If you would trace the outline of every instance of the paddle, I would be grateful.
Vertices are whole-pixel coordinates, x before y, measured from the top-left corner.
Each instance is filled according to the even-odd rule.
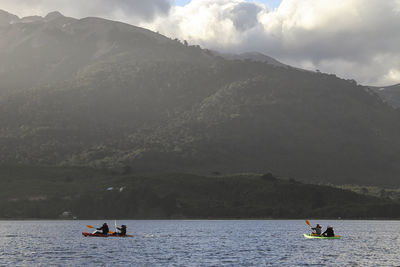
[[[87,228],[91,228],[94,229],[96,228],[90,225],[86,225]],[[93,233],[93,234],[96,233],[97,230],[96,229]]]
[[[305,223],[312,229],[313,228],[308,220],[305,220]]]
[[[86,227],[94,229],[98,229],[90,225],[86,225]],[[110,234],[114,234],[115,233],[111,231],[107,232]],[[94,234],[96,232],[95,230]]]

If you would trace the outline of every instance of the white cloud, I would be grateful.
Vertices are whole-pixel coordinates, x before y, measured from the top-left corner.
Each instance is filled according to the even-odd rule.
[[[389,83],[393,83],[393,81],[399,81],[400,79],[400,68],[396,69],[390,69],[388,73],[385,75],[384,76],[384,81],[387,81]]]
[[[400,57],[400,35],[398,31],[400,23],[400,0],[335,0],[283,0],[279,8],[269,11],[266,6],[256,1],[234,0],[194,0],[184,7],[173,7],[167,17],[160,17],[150,23],[140,24],[169,36],[187,40],[191,43],[199,44],[205,47],[215,49],[233,52],[260,51],[295,66],[319,69],[324,72],[331,72],[345,78],[353,78],[362,83],[369,84],[384,84],[400,82],[400,78],[393,70],[400,69],[398,58]]]

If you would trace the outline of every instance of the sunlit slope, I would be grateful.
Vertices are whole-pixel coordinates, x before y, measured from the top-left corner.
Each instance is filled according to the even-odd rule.
[[[70,79],[86,67],[94,63],[125,60],[126,61],[141,62],[170,60],[175,61],[201,61],[206,55],[191,56],[187,53],[182,53],[180,43],[148,30],[122,23],[96,18],[86,18],[78,20],[73,18],[65,17],[56,11],[44,17],[29,17],[21,19],[5,12],[0,12],[0,95],[13,91]]]

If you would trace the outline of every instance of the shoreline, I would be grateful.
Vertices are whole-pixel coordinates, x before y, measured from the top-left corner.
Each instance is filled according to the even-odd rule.
[[[116,218],[106,219],[107,218],[101,219],[54,219],[32,218],[10,218],[12,219],[4,218],[0,218],[0,222],[15,221],[105,221],[109,220],[126,221],[302,221],[306,220],[306,219],[302,218],[296,219],[290,218],[292,219],[282,218],[240,218],[236,219],[228,218],[204,218],[192,219],[188,218],[182,219],[177,218],[175,219],[159,219],[161,218],[154,219],[148,218],[150,219],[138,219],[120,218],[114,219]],[[308,218],[307,220],[320,221],[325,221],[329,220],[338,221],[400,221],[400,218],[378,218],[356,219],[342,219],[334,218],[336,219],[324,218]]]

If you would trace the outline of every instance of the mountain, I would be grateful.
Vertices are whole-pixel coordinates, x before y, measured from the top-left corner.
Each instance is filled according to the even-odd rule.
[[[0,27],[11,24],[19,20],[19,17],[15,15],[14,15],[2,10],[0,10]]]
[[[0,162],[4,164],[70,166],[88,166],[125,173],[174,171],[200,174],[246,172],[273,172],[282,176],[323,183],[345,183],[399,185],[400,135],[399,112],[385,103],[374,93],[350,80],[341,79],[333,75],[304,71],[269,60],[258,60],[253,57],[243,56],[227,59],[208,50],[169,38],[142,28],[99,18],[74,19],[65,17],[57,12],[42,18],[21,19],[0,27]]]
[[[289,67],[273,58],[258,52],[248,52],[239,54],[223,53],[215,51],[212,52],[217,56],[220,56],[228,60],[248,60],[258,62],[262,62],[267,63],[271,65],[282,67]]]
[[[377,93],[383,100],[384,101],[396,108],[400,108],[400,84],[395,85],[383,87],[372,87],[371,85],[370,89]]]
[[[52,12],[43,18],[36,16],[19,19],[15,16],[8,15],[3,17],[8,18],[9,23],[1,24],[0,31],[0,94],[31,87],[74,79],[79,71],[83,71],[88,65],[117,62],[144,62],[165,60],[174,61],[189,61],[200,62],[208,57],[202,50],[198,50],[198,54],[194,53],[190,54],[179,51],[182,45],[177,41],[171,40],[163,36],[144,29],[121,23],[97,18],[87,18],[79,20],[66,17],[57,12]]]

